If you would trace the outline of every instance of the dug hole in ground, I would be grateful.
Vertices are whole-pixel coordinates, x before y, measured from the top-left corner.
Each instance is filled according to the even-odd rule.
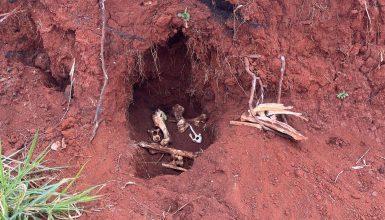
[[[61,147],[48,155],[50,165],[70,166],[60,176],[74,176],[81,165],[88,161],[82,176],[75,185],[75,189],[84,189],[92,185],[105,183],[102,200],[87,205],[83,219],[384,219],[385,131],[384,109],[385,101],[385,0],[304,1],[296,0],[220,1],[156,1],[106,0],[105,5],[106,15],[104,55],[108,79],[99,113],[99,125],[92,140],[95,116],[104,80],[100,57],[102,30],[101,4],[96,1],[17,1],[0,0],[0,133],[4,154],[9,154],[29,142],[37,130],[41,131],[38,150],[42,150],[51,143],[61,141]],[[262,130],[250,126],[230,125],[230,121],[239,121],[241,115],[249,110],[249,100],[252,80],[245,68],[245,56],[250,60],[249,70],[259,77],[263,85],[265,103],[277,103],[278,90],[282,88],[281,103],[306,117],[308,122],[292,116],[286,116],[286,123],[308,139],[296,142],[279,132]],[[176,159],[167,154],[153,153],[136,145],[140,141],[152,142],[148,130],[154,127],[152,116],[159,107],[170,118],[165,122],[172,138],[168,147],[196,153],[195,159],[183,159],[184,172],[160,166]],[[176,104],[183,106],[186,120],[206,113],[208,120],[202,125],[193,127],[203,138],[202,143],[193,143],[189,136],[190,130],[179,134],[171,109]],[[282,65],[281,56],[286,60],[282,87],[279,86]],[[260,87],[257,82],[255,99],[259,98]],[[70,71],[75,60],[75,69],[71,78]]]

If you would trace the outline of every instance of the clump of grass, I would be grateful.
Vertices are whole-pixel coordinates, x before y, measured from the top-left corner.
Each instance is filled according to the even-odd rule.
[[[79,176],[84,168],[84,164],[74,178],[65,178],[58,181],[54,178],[49,176],[49,172],[56,171],[64,167],[48,167],[43,165],[45,158],[49,152],[49,148],[47,148],[34,159],[32,157],[37,145],[38,133],[36,133],[25,159],[22,162],[14,158],[18,151],[7,157],[2,155],[2,147],[0,141],[0,154],[1,158],[0,169],[0,220],[39,219],[73,219],[81,216],[83,209],[78,204],[89,202],[100,198],[100,195],[95,195],[94,192],[102,187],[101,185],[91,187],[83,191],[72,194],[68,193],[68,190]]]

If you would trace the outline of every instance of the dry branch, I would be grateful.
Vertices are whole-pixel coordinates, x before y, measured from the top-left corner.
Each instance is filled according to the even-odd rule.
[[[367,3],[368,2],[364,1],[365,10],[368,18],[369,24],[369,29],[371,26],[371,19],[368,9]]]
[[[193,159],[197,157],[197,154],[196,154],[192,152],[180,150],[168,147],[165,147],[160,145],[156,143],[153,143],[139,142],[137,145],[142,148],[153,150],[172,155],[181,156],[187,158]]]
[[[294,108],[291,106],[285,106],[282,104],[280,104],[281,100],[281,91],[282,83],[286,65],[284,56],[281,56],[281,74],[279,84],[277,103],[269,103],[263,104],[263,85],[261,79],[254,74],[250,69],[250,63],[248,57],[244,57],[245,69],[248,74],[252,77],[252,85],[249,100],[248,102],[249,110],[248,112],[241,115],[241,122],[235,121],[230,121],[230,124],[235,125],[243,125],[257,128],[267,130],[271,130],[285,136],[289,136],[295,140],[303,140],[308,139],[292,127],[286,123],[285,115],[291,115],[299,117],[304,120],[308,120],[300,113],[294,112],[288,110]],[[261,95],[256,104],[256,107],[253,107],[254,96],[255,94],[256,82],[258,79],[260,86],[260,91]],[[276,115],[281,115],[285,122],[278,121]]]
[[[302,140],[306,140],[307,138],[301,134],[299,132],[289,125],[283,122],[269,118],[269,117],[258,116],[258,118],[261,124],[264,126],[279,132],[290,136],[295,140],[299,141]]]
[[[259,128],[260,127],[261,127],[266,130],[272,130],[289,136],[296,140],[306,140],[307,138],[301,134],[299,132],[289,125],[283,122],[277,120],[273,118],[267,117],[266,115],[260,114],[261,112],[256,111],[256,116],[253,116],[249,113],[243,113],[240,118],[241,122],[237,123],[238,122],[230,122],[231,124],[236,125],[245,125]],[[272,103],[274,107],[275,106],[281,105],[285,108],[289,108],[282,105],[283,104]],[[267,108],[261,108],[267,111],[270,110]],[[297,116],[304,119],[306,119],[305,118],[301,116]],[[258,125],[256,126],[252,126],[252,124]],[[267,104],[260,104],[263,105],[269,105]],[[266,111],[262,111],[263,113]],[[298,114],[300,113],[295,113]]]
[[[256,81],[258,80],[260,87],[260,97],[257,102],[257,106],[259,103],[259,102],[263,103],[264,93],[263,85],[261,80],[259,76],[258,78],[250,69],[250,63],[247,57],[244,57],[245,67],[246,72],[252,77],[252,85],[250,93],[249,104],[249,109],[251,110],[253,107],[253,103],[255,92],[256,85]]]
[[[281,103],[281,97],[282,87],[283,79],[285,71],[286,64],[285,59],[285,58],[282,54],[281,59],[281,67],[280,71],[281,73],[279,83],[278,90],[277,103]]]
[[[264,129],[262,128],[264,127],[259,124],[249,122],[239,121],[230,121],[230,124],[233,125],[242,125],[252,127],[257,128],[261,130]]]
[[[292,115],[300,118],[306,121],[309,120],[301,115],[303,114],[301,113],[300,113],[287,110],[294,108],[291,106],[284,106],[283,104],[275,103],[265,103],[257,106],[251,111],[252,115],[264,115],[268,117],[275,115]]]
[[[164,167],[171,169],[172,169],[184,172],[188,170],[187,169],[180,167],[170,164],[166,163],[164,163],[160,164]]]
[[[101,43],[100,56],[102,69],[104,77],[104,81],[100,94],[98,102],[94,119],[94,126],[92,134],[90,140],[91,142],[94,138],[97,130],[101,121],[100,119],[99,121],[99,116],[102,111],[102,104],[104,96],[106,85],[107,87],[108,78],[108,74],[105,63],[104,52],[104,47],[106,31],[106,15],[105,4],[105,0],[100,0],[100,4],[102,15],[101,17],[102,21],[102,35],[100,45]]]
[[[59,124],[63,121],[67,114],[69,110],[70,105],[72,98],[72,92],[75,80],[74,78],[75,66],[76,62],[75,61],[75,57],[73,60],[73,63],[69,74],[70,78],[70,85],[69,96],[68,98],[66,110],[61,119],[59,122]]]

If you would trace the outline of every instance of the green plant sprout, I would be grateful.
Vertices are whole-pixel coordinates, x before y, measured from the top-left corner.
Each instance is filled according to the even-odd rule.
[[[342,90],[344,91],[340,91],[336,96],[338,99],[343,100],[349,96],[349,95],[346,91]]]
[[[185,12],[181,12],[176,15],[184,21],[184,24],[185,28],[188,28],[188,21],[189,21],[191,17],[189,12],[187,11],[187,7],[184,11]]]

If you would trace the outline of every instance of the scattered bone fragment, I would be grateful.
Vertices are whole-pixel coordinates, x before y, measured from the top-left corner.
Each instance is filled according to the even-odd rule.
[[[189,125],[186,120],[183,116],[184,111],[184,107],[178,104],[177,104],[173,106],[172,110],[175,118],[177,122],[178,131],[181,133],[185,132]]]
[[[152,141],[156,143],[159,143],[161,141],[160,130],[159,128],[155,128],[153,129],[149,129],[148,132],[151,136]]]
[[[189,134],[189,136],[192,140],[194,142],[199,144],[202,143],[202,135],[200,133],[198,134],[195,132],[191,125],[189,125],[190,129],[192,133]]]
[[[155,112],[152,116],[153,121],[155,126],[156,127],[160,128],[163,134],[163,138],[160,142],[161,145],[164,146],[169,144],[171,140],[169,132],[166,126],[165,122],[167,119],[167,117],[165,113],[159,109],[155,111]]]

